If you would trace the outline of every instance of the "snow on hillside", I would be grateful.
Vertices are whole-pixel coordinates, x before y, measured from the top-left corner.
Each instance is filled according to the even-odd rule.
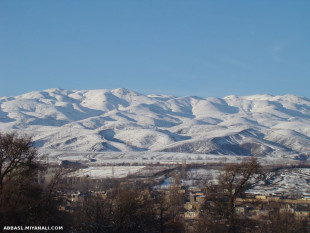
[[[233,155],[284,157],[289,157],[306,160],[310,155],[310,100],[306,98],[292,95],[277,96],[265,95],[239,96],[232,95],[222,98],[176,97],[164,95],[144,95],[122,88],[111,90],[94,90],[70,91],[57,88],[33,92],[18,96],[0,98],[0,128],[1,132],[16,131],[32,135],[37,146],[43,149],[84,151],[85,152],[139,152],[151,151]]]

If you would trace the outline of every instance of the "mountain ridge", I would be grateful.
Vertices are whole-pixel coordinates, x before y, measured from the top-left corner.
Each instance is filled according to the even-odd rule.
[[[0,97],[0,131],[5,132],[14,130],[31,135],[38,147],[49,149],[89,151],[162,151],[192,153],[223,154],[253,156],[288,156],[306,159],[310,158],[310,102],[308,98],[289,94],[281,96],[274,96],[269,94],[242,96],[231,95],[221,98],[210,97],[204,98],[192,96],[178,97],[152,94],[144,95],[124,88],[73,91],[57,88],[46,89],[48,90],[30,92],[18,96]]]

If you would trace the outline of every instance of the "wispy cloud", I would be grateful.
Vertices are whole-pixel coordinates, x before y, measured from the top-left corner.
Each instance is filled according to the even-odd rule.
[[[273,46],[270,51],[271,56],[274,61],[279,63],[283,63],[283,59],[282,57],[283,51],[285,48],[284,44],[277,44]]]

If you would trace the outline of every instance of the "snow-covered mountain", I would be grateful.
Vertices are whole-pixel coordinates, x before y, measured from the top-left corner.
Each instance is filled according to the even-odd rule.
[[[61,89],[50,89],[39,92],[31,92],[20,96],[0,98],[0,131],[6,132],[15,130],[32,136],[37,146],[46,149],[90,151],[157,151],[215,154],[268,156],[291,156],[301,159],[307,159],[310,155],[310,100],[306,98],[292,95],[276,96],[267,95],[237,96],[233,95],[222,98],[201,98],[192,96],[178,97],[163,95],[144,95],[122,88],[111,90],[70,91]]]

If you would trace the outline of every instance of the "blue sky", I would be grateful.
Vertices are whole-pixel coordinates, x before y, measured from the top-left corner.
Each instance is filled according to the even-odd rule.
[[[306,0],[239,1],[159,0],[153,1],[131,0],[57,0],[0,0],[0,96],[12,96],[34,91],[57,87],[72,90],[127,88],[145,94],[155,93],[180,96],[191,95],[206,97],[212,96],[221,97],[232,94],[245,95],[268,93],[274,95],[293,94],[310,97],[310,1]]]

